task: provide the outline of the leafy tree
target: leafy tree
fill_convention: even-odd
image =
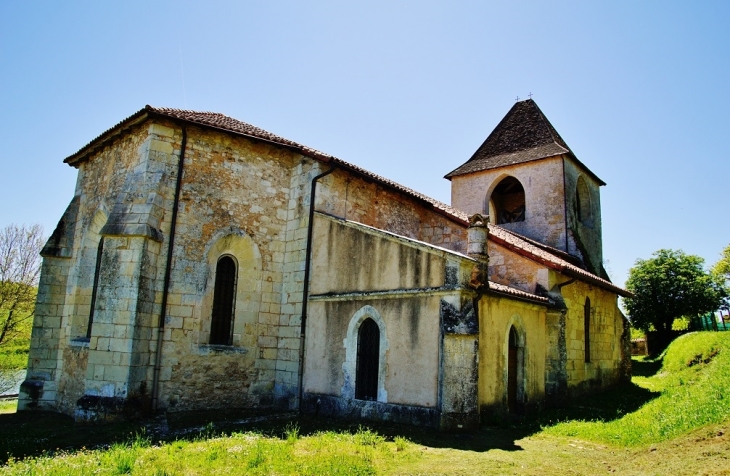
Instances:
[[[19,333],[33,316],[34,307],[40,270],[40,252],[44,243],[42,226],[38,225],[26,226],[10,225],[0,231],[0,345],[9,341]]]
[[[723,251],[720,260],[714,265],[712,270],[715,274],[723,276],[725,279],[730,280],[730,244]]]
[[[692,317],[717,310],[728,295],[728,291],[722,278],[713,273],[709,273],[704,270],[704,261],[701,257],[686,254],[682,251],[662,249],[654,253],[652,258],[647,260],[638,259],[629,273],[629,278],[626,284],[627,289],[633,293],[633,297],[624,299],[624,304],[629,314],[632,326],[646,332],[654,330],[666,337],[671,334],[672,324],[675,319],[683,316]]]
[[[724,280],[726,284],[730,282],[730,244],[723,251],[720,260],[713,266],[712,271],[715,275]],[[722,306],[721,305],[722,309],[726,310],[730,310],[730,296],[726,297]]]

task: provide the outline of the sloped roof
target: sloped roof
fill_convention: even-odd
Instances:
[[[563,274],[582,280],[613,292],[624,297],[631,297],[632,294],[607,280],[595,275],[584,269],[548,251],[541,246],[537,246],[524,237],[499,226],[489,224],[489,238],[493,241],[520,255],[542,264]]]
[[[469,226],[468,215],[462,211],[360,167],[314,149],[276,135],[255,126],[219,113],[209,112],[200,112],[168,108],[158,108],[147,105],[142,109],[105,131],[75,153],[65,159],[65,163],[77,167],[95,152],[103,147],[132,127],[151,117],[162,117],[202,127],[223,131],[294,150],[304,155],[338,167],[416,199],[428,208],[463,226]],[[585,280],[623,296],[630,295],[628,292],[560,257],[565,254],[558,250],[549,251],[547,246],[532,244],[529,239],[498,226],[489,224],[490,237],[495,241],[526,257],[571,276]],[[494,287],[492,291],[500,291]]]
[[[543,159],[564,154],[568,154],[602,185],[606,185],[577,159],[569,147],[532,99],[516,103],[467,162],[446,175],[445,178],[449,179],[455,176]]]
[[[127,130],[151,117],[167,118],[198,126],[222,131],[292,149],[304,155],[352,172],[367,180],[371,180],[415,198],[429,208],[462,225],[468,224],[468,216],[448,205],[360,167],[312,148],[284,138],[252,125],[220,113],[210,112],[202,112],[169,108],[159,108],[147,105],[145,107],[105,131],[76,152],[65,159],[64,163],[77,167],[94,153]]]

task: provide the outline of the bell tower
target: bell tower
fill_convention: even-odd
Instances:
[[[540,244],[569,254],[589,271],[601,277],[607,277],[602,265],[600,189],[605,183],[580,162],[533,100],[529,99],[515,104],[468,161],[444,176],[452,182],[451,206],[469,214],[489,214],[492,223],[531,239]]]

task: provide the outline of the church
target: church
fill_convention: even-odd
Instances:
[[[628,292],[611,283],[603,267],[600,187],[606,184],[577,158],[532,99],[516,102],[471,158],[445,175],[452,185],[450,206],[345,161],[221,114],[146,106],[99,135],[63,162],[79,170],[74,195],[45,247],[26,378],[21,387],[19,411],[55,410],[85,421],[131,418],[144,413],[239,408],[294,410],[332,416],[393,421],[449,430],[468,430],[493,417],[517,413],[614,385],[630,379],[629,326],[616,301]]]

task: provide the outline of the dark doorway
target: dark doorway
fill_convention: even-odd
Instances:
[[[518,354],[519,350],[517,333],[513,327],[511,327],[509,337],[508,362],[508,380],[507,397],[508,409],[511,414],[517,411],[518,403],[517,395],[518,379]]]
[[[365,400],[377,400],[378,380],[379,373],[380,331],[378,326],[373,319],[367,318],[362,323],[360,327],[358,337],[357,360],[356,377],[355,398]]]
[[[223,345],[231,345],[232,337],[232,325],[234,309],[234,302],[236,282],[236,265],[234,260],[228,256],[222,256],[217,263],[213,302],[213,307],[211,325],[210,344]]]

